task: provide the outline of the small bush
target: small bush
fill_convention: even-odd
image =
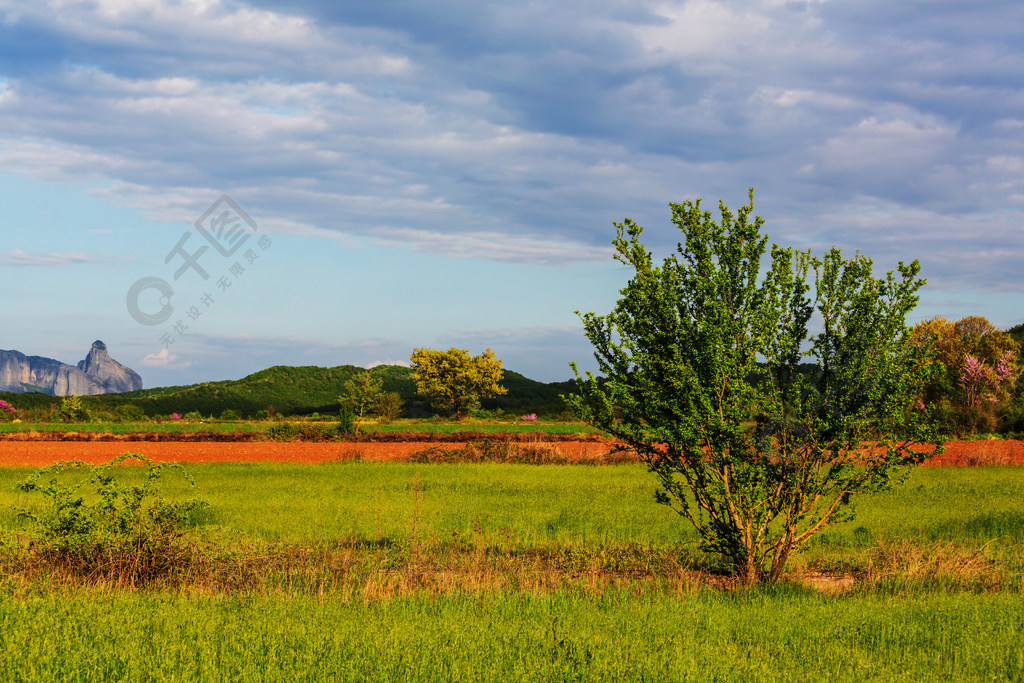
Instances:
[[[229,408],[224,410],[221,414],[219,419],[226,421],[237,421],[242,419],[242,415],[239,410]]]
[[[273,441],[285,442],[293,440],[297,432],[295,426],[288,422],[277,422],[269,427],[266,432],[266,436]]]
[[[103,576],[134,585],[164,576],[179,566],[189,553],[182,541],[184,527],[194,523],[208,504],[198,500],[173,503],[161,497],[158,486],[163,474],[170,468],[180,470],[188,482],[194,482],[180,464],[155,464],[139,453],[127,453],[104,464],[93,466],[77,461],[65,461],[40,469],[17,487],[23,492],[42,494],[49,504],[40,512],[21,511],[21,516],[34,522],[31,551],[40,562],[79,574],[95,577]],[[129,486],[116,476],[115,466],[135,460],[145,467],[142,483]],[[74,477],[74,470],[83,470],[86,477]],[[92,490],[83,495],[82,488]]]
[[[356,413],[348,408],[344,408],[339,411],[339,422],[337,428],[337,432],[342,435],[349,435],[354,434],[357,430]]]
[[[22,412],[17,409],[11,404],[4,400],[0,399],[0,422],[13,421],[21,418]]]

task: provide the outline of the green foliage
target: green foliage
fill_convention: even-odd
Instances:
[[[917,303],[919,263],[899,264],[898,275],[872,276],[872,261],[860,255],[846,260],[835,247],[821,260],[789,248],[772,247],[767,270],[760,268],[768,238],[761,235],[762,218],[753,216],[753,188],[748,203],[735,215],[720,201],[720,223],[697,202],[671,203],[672,220],[683,236],[676,253],[657,265],[639,239],[643,229],[630,219],[616,226],[615,259],[636,271],[612,312],[604,317],[589,312],[581,318],[606,383],[578,377],[580,396],[567,399],[581,417],[641,453],[660,482],[659,501],[672,507],[696,528],[707,551],[721,554],[744,581],[778,581],[792,552],[823,528],[842,518],[853,495],[891,487],[895,468],[920,462],[925,456],[920,444],[938,442],[929,412],[911,409],[928,377],[926,349],[910,343],[905,318]],[[811,376],[800,371],[801,359],[809,356],[818,368]],[[808,322],[817,314],[822,331],[811,336]],[[877,441],[877,448],[861,450],[865,440]]]
[[[338,400],[342,407],[350,409],[355,412],[358,419],[363,419],[365,409],[376,407],[383,393],[383,380],[375,376],[372,369],[365,369],[344,383],[344,391]]]
[[[240,411],[235,409],[230,408],[222,411],[220,415],[219,419],[225,421],[236,421],[242,419],[242,415]]]
[[[66,423],[88,421],[90,417],[88,410],[84,407],[81,398],[76,395],[63,396],[60,403],[59,412],[62,421]]]
[[[387,424],[393,421],[399,417],[402,411],[404,404],[401,394],[397,392],[385,392],[380,395],[376,408],[380,424]]]
[[[450,348],[448,352],[416,348],[412,355],[412,377],[416,383],[418,393],[428,398],[431,404],[440,409],[450,410],[458,421],[470,411],[480,406],[481,399],[508,393],[500,384],[502,377],[502,363],[489,348],[479,356],[470,356],[468,350]]]
[[[339,412],[339,420],[337,428],[338,435],[349,435],[354,434],[357,430],[357,418],[355,412],[348,408],[342,408]]]
[[[949,321],[939,315],[914,326],[912,336],[914,343],[933,348],[933,373],[923,389],[922,401],[937,408],[941,417],[940,424],[942,432],[956,436],[1014,430],[1014,408],[1010,404],[1016,394],[1019,400],[1022,379],[1021,344],[1013,330],[1006,332],[996,329],[985,317],[969,316],[957,321]],[[985,388],[986,399],[979,401],[975,385],[965,381],[971,365],[991,379]],[[1000,367],[1006,371],[1006,377],[996,379],[995,370]]]
[[[567,409],[562,397],[576,392],[576,383],[571,380],[561,382],[543,383],[528,378],[518,372],[503,370],[501,384],[507,390],[506,394],[482,400],[481,406],[492,411],[500,410],[517,415],[528,413],[537,413],[541,415],[558,415]]]
[[[118,578],[151,579],[172,570],[184,550],[180,544],[182,529],[206,504],[196,500],[171,504],[160,494],[159,485],[163,474],[170,468],[179,470],[191,485],[192,480],[180,465],[155,464],[139,453],[127,453],[104,464],[93,466],[77,461],[66,461],[39,469],[16,487],[22,492],[42,495],[47,503],[41,511],[22,511],[22,516],[34,522],[33,550],[41,560],[87,574],[99,571],[112,571]],[[125,483],[125,468],[116,467],[130,461],[141,463],[144,468],[142,484]]]
[[[147,416],[144,410],[135,404],[127,403],[115,407],[112,411],[113,416],[118,420],[124,422],[141,422],[147,420]],[[189,417],[186,415],[186,419]]]
[[[239,379],[184,386],[160,387],[132,392],[82,397],[83,405],[91,409],[115,413],[119,406],[129,404],[137,406],[147,415],[167,415],[174,412],[218,415],[226,408],[238,409],[244,416],[255,416],[265,410],[273,417],[279,412],[286,415],[334,414],[338,407],[338,397],[344,393],[345,383],[363,370],[352,365],[328,368],[312,366],[298,367],[276,366]],[[573,382],[546,383],[535,381],[515,372],[503,370],[502,385],[508,390],[507,394],[482,399],[482,407],[516,413],[558,414],[565,408],[560,396],[576,390]],[[417,396],[411,369],[403,366],[379,366],[373,369],[374,376],[382,381],[382,391],[399,393],[405,405],[403,410],[405,417],[429,417],[431,413],[424,399]],[[24,421],[46,422],[49,412],[58,410],[61,397],[43,394],[17,394],[0,391],[0,397],[25,410]]]

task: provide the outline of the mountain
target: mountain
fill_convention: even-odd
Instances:
[[[184,386],[159,387],[123,393],[92,396],[87,399],[87,406],[94,414],[117,411],[117,407],[132,404],[151,416],[193,412],[216,416],[230,408],[250,417],[272,405],[276,412],[287,415],[336,414],[339,409],[338,397],[343,393],[345,381],[364,369],[350,365],[332,367],[306,366],[274,366],[239,379],[203,383]],[[509,394],[483,401],[483,408],[490,410],[500,409],[513,414],[527,413],[556,414],[565,410],[559,395],[574,392],[573,382],[547,383],[538,382],[506,369],[502,382]],[[399,393],[405,402],[404,415],[415,417],[428,417],[434,413],[423,398],[417,395],[410,368],[399,366],[378,366],[373,373],[383,381],[383,391]],[[57,399],[43,395],[23,396],[15,400],[19,408],[52,406]]]
[[[142,390],[142,378],[133,370],[120,364],[109,356],[106,345],[101,341],[95,341],[86,358],[78,363],[77,367],[65,364],[53,359],[37,356],[27,356],[17,350],[0,350],[0,390],[15,393],[43,393],[57,396],[76,395],[93,395]]]

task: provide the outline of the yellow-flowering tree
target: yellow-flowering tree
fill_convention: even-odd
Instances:
[[[490,348],[478,356],[470,356],[468,350],[451,348],[447,351],[416,348],[411,357],[413,376],[418,393],[427,398],[434,408],[452,410],[456,419],[461,420],[469,411],[479,407],[481,399],[505,394],[507,390],[500,385],[502,374],[502,361],[496,358]]]

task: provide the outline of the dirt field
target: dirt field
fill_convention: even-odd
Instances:
[[[0,445],[0,466],[41,466],[63,460],[80,460],[90,463],[100,463],[127,452],[138,452],[157,462],[203,463],[238,462],[315,463],[360,459],[364,461],[406,461],[411,453],[435,446],[447,449],[459,448],[464,444],[437,442],[394,443],[339,442],[333,443],[288,443],[266,442],[235,443],[169,442],[96,442],[2,441]],[[610,450],[609,444],[593,441],[568,441],[549,445],[560,451],[572,461],[584,461],[602,455]]]
[[[134,441],[90,442],[18,441],[0,441],[0,466],[42,466],[62,460],[80,460],[91,463],[100,463],[127,452],[139,452],[158,462],[204,463],[237,462],[316,463],[357,459],[368,461],[406,461],[411,453],[430,447],[457,448],[462,444],[447,442],[384,443],[365,442],[344,443],[210,442]],[[927,462],[928,466],[1024,465],[1024,441],[947,441],[947,452]],[[585,462],[607,453],[611,445],[597,441],[566,441],[544,444],[557,449],[572,462]]]

